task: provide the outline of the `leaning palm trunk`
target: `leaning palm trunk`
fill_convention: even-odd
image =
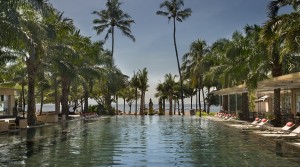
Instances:
[[[179,73],[180,82],[180,86],[181,90],[180,89],[181,94],[182,110],[182,114],[185,115],[184,110],[184,105],[183,90],[183,83],[182,79],[181,70],[180,66],[178,53],[176,41],[176,21],[174,17],[173,20],[174,30],[173,34],[174,44],[176,54],[177,62],[178,69]]]
[[[36,71],[36,67],[33,61],[34,60],[29,59],[27,60],[26,60],[28,76],[28,99],[27,117],[28,125],[35,125],[36,120],[36,116],[35,114],[36,110],[35,97],[35,89]]]

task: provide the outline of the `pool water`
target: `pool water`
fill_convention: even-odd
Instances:
[[[179,116],[115,116],[93,120],[81,120],[66,122],[61,124],[23,130],[15,134],[2,134],[0,137],[0,158],[1,166],[31,166],[29,167],[52,166],[62,167],[71,166],[138,166],[160,166],[169,167],[215,166],[222,167],[243,166],[280,167],[284,166],[293,167],[300,166],[300,163],[293,159],[280,156],[264,142],[238,130],[227,127],[218,122],[200,118],[187,116],[183,117]]]

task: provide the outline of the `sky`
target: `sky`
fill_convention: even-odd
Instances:
[[[160,10],[159,6],[164,0],[119,0],[123,3],[121,7],[123,11],[127,12],[135,22],[131,28],[132,33],[136,39],[136,43],[123,35],[116,29],[114,58],[116,66],[126,75],[132,77],[134,72],[147,68],[150,87],[146,93],[146,104],[151,97],[156,104],[158,100],[154,98],[155,91],[157,84],[164,81],[164,75],[168,73],[179,76],[178,71],[174,46],[173,43],[173,24],[168,24],[168,18],[156,15],[156,11]],[[183,55],[189,51],[189,47],[192,42],[198,39],[203,39],[209,45],[221,38],[231,38],[234,31],[242,31],[246,24],[252,25],[255,24],[261,25],[267,21],[267,5],[271,0],[185,0],[184,8],[191,8],[193,14],[185,21],[176,23],[177,29],[176,36],[180,60]],[[58,11],[64,12],[64,16],[73,19],[75,26],[81,31],[82,35],[90,37],[94,41],[104,40],[104,35],[97,35],[95,30],[93,30],[93,21],[98,16],[90,14],[94,11],[99,11],[105,9],[105,4],[108,0],[48,0]],[[108,40],[104,46],[105,49],[111,49],[111,40]]]

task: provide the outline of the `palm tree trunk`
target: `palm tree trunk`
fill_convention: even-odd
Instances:
[[[28,124],[29,126],[34,125],[35,125],[36,120],[36,116],[35,114],[36,110],[35,95],[35,90],[36,72],[36,67],[32,59],[27,59],[26,62],[27,66],[28,78],[28,99],[27,105],[28,103],[27,110],[27,118]]]
[[[173,23],[174,27],[173,36],[175,49],[177,61],[178,70],[179,72],[180,82],[181,94],[182,110],[182,114],[185,115],[184,110],[184,103],[183,88],[183,83],[182,79],[181,70],[180,66],[178,53],[176,41],[176,21],[174,17],[173,19]]]
[[[200,113],[202,109],[201,98],[201,89],[199,87],[198,92],[199,90],[198,95],[198,99],[199,107]]]
[[[22,83],[22,106],[23,116],[25,119],[25,105],[26,107],[25,100],[26,102],[25,97],[25,87],[24,89],[25,85],[26,84]]]
[[[87,112],[88,112],[88,107],[89,103],[88,105],[89,92],[86,84],[84,84],[83,88],[84,86],[84,110],[82,111]]]
[[[124,97],[123,99],[124,105],[123,107],[124,111],[123,109],[124,114],[126,114],[125,109],[126,101]]]
[[[202,97],[204,105],[203,107],[205,112],[206,112],[206,104],[205,100],[204,87],[200,88],[202,89]]]
[[[172,115],[173,111],[172,113],[172,109],[173,103],[172,105],[173,100],[172,99],[172,95],[169,95],[169,115]]]
[[[135,115],[137,115],[137,104],[138,98],[137,95],[138,97],[138,92],[136,91],[138,91],[136,87],[135,90]]]
[[[176,99],[174,99],[174,113],[172,114],[176,115]]]
[[[163,112],[165,116],[165,100],[167,99],[163,98]]]
[[[196,113],[198,109],[198,92],[197,94],[198,89],[196,87],[196,96],[195,94],[196,98]]]
[[[40,113],[38,114],[42,115],[42,111],[44,98],[44,92],[45,91],[41,90],[41,98],[40,109]]]
[[[67,79],[65,78],[67,77],[62,77],[62,97],[61,101],[62,107],[62,114],[66,115],[66,119],[68,116],[69,111],[68,100],[68,87],[69,83]]]
[[[210,111],[210,107],[211,105],[209,100],[207,100],[207,112],[209,115]],[[207,95],[211,94],[210,93],[210,87],[208,87],[207,90]]]
[[[193,94],[190,99],[191,105],[191,109],[193,109]]]
[[[116,101],[116,109],[117,115],[119,115],[118,102],[118,95],[115,95]]]
[[[143,96],[143,91],[141,91],[141,96],[140,109],[140,115],[144,115],[144,96],[143,98],[144,94]]]
[[[177,100],[177,105],[178,103],[177,107],[178,105],[178,115],[180,115],[180,110],[179,105],[180,107],[179,102],[179,100]]]
[[[278,127],[281,126],[281,120],[280,97],[280,93],[281,89],[280,88],[278,89],[274,89],[274,113],[275,117],[274,126]],[[279,51],[275,50],[272,56],[273,60],[272,71],[272,75],[273,77],[277,77],[282,75],[282,62],[280,62],[280,58]],[[275,43],[274,44],[273,48],[275,48],[277,47]]]
[[[114,54],[114,26],[112,26],[112,58]]]
[[[54,91],[55,105],[55,112],[58,113],[60,112],[60,101],[59,94],[58,91],[59,93],[58,88],[58,83],[57,78],[58,77],[54,76]]]

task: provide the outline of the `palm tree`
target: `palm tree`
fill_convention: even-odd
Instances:
[[[138,74],[135,74],[135,72],[132,78],[130,83],[131,85],[135,90],[135,115],[137,115],[137,108],[138,94],[138,89],[139,85]]]
[[[178,69],[179,73],[181,90],[181,94],[182,110],[183,116],[184,114],[184,103],[183,88],[183,84],[181,71],[180,66],[178,53],[176,41],[176,21],[182,22],[190,16],[192,12],[190,8],[185,8],[187,9],[180,10],[180,8],[184,6],[184,1],[182,0],[166,0],[160,4],[160,9],[164,8],[167,10],[165,11],[157,11],[156,14],[159,15],[163,16],[168,17],[169,21],[171,20],[169,19],[173,19],[173,37],[175,50],[177,62]]]
[[[95,24],[94,28],[99,36],[105,29],[109,29],[108,30],[105,36],[105,41],[109,38],[109,34],[113,35],[112,36],[112,58],[114,54],[114,43],[115,27],[116,27],[121,30],[123,34],[131,39],[135,42],[135,38],[132,34],[130,28],[131,24],[135,21],[131,19],[130,15],[122,11],[121,8],[122,3],[117,0],[107,0],[106,6],[105,10],[91,12],[94,14],[98,16],[99,18],[93,20],[94,25]]]
[[[200,90],[202,90],[202,94],[204,94],[203,88],[204,88],[203,82],[204,74],[204,58],[207,53],[208,53],[208,49],[205,41],[203,40],[198,39],[191,44],[189,53],[186,53],[183,57],[183,61],[182,68],[185,74],[185,77],[191,80],[191,82],[192,86],[199,90],[198,96],[199,95],[198,101],[199,99],[199,105],[201,111],[200,93]],[[204,111],[205,109],[205,102],[204,104]]]
[[[269,16],[270,20],[267,21],[263,27],[263,29],[261,32],[261,39],[262,43],[266,45],[268,51],[267,53],[270,61],[270,65],[272,74],[272,77],[276,77],[280,76],[284,73],[283,68],[283,60],[288,56],[290,52],[294,52],[299,50],[300,46],[298,42],[297,43],[297,38],[299,38],[299,9],[300,5],[298,0],[274,0],[269,3],[268,7],[269,11]],[[274,113],[275,117],[274,124],[276,126],[281,126],[280,96],[280,88],[274,90]],[[278,10],[282,7],[288,5],[292,5],[297,12],[281,16],[277,16]]]
[[[140,113],[140,115],[144,115],[145,103],[145,93],[147,90],[149,86],[148,83],[148,72],[146,68],[142,69],[144,70],[139,70],[138,75],[138,83],[139,81],[138,89],[140,90],[141,94]]]
[[[47,47],[47,43],[46,28],[47,30],[46,18],[50,16],[53,9],[46,1],[1,1],[1,19],[0,30],[5,33],[1,34],[0,38],[7,39],[2,41],[1,45],[9,48],[13,50],[20,51],[22,52],[26,63],[28,76],[28,112],[27,117],[28,125],[34,125],[36,121],[35,110],[36,112],[35,101],[35,84],[37,75],[37,71],[39,67],[40,62],[45,53]]]
[[[166,114],[165,113],[165,101],[168,97],[168,93],[167,91],[164,83],[159,83],[156,87],[156,89],[157,93],[155,93],[155,97],[159,98],[162,103],[161,106],[162,104],[162,108],[160,108],[159,114],[162,115]]]
[[[135,98],[135,89],[133,87],[129,86],[128,88],[127,86],[127,91],[124,92],[127,94],[125,94],[127,105],[128,103],[129,109],[129,115],[131,115],[131,109],[133,102]]]
[[[178,76],[174,75],[173,77],[173,75],[169,73],[170,74],[166,74],[164,78],[165,78],[164,82],[163,83],[164,88],[168,96],[169,102],[169,115],[173,115],[172,112],[173,99],[175,88],[175,84],[176,86],[175,78]]]

